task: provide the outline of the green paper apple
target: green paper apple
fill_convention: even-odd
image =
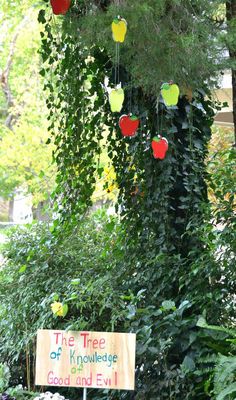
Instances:
[[[168,107],[177,105],[180,91],[178,85],[171,82],[167,83],[163,83],[161,87],[161,94],[165,103],[166,106]]]
[[[117,89],[112,89],[109,95],[109,101],[112,113],[113,112],[120,112],[122,108],[124,100],[124,90],[121,88],[115,88]]]

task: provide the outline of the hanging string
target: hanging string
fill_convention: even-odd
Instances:
[[[193,148],[192,144],[193,134],[193,111],[192,104],[190,104],[190,108],[188,120],[189,120],[189,146],[192,153]]]
[[[120,55],[120,43],[118,42],[116,42],[116,58],[117,74],[117,82],[115,82],[117,86],[119,84],[120,78],[119,80],[120,76],[119,77],[120,73],[119,69]],[[120,6],[120,0],[116,0],[116,4],[119,8]],[[119,19],[119,16],[118,17]]]
[[[159,99],[157,99],[156,108],[156,129],[158,133],[160,130],[160,126],[159,111]]]
[[[117,70],[118,82],[117,82],[119,85],[120,81],[120,43],[117,43]]]
[[[159,99],[157,100],[156,113],[157,122],[156,125],[157,133],[162,136],[163,130],[164,111],[163,107],[160,107]]]
[[[129,99],[129,113],[132,114],[132,76],[131,78],[130,84],[131,86],[130,85]]]
[[[163,126],[164,114],[163,107],[161,111],[160,126],[160,135],[162,135],[163,131]]]
[[[118,44],[116,41],[115,46],[115,87],[117,84],[117,70],[118,54]]]
[[[120,82],[120,43],[118,42],[116,42],[115,47],[115,86],[117,86]]]

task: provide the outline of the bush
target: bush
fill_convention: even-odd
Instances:
[[[2,364],[1,362],[0,367],[0,392],[2,392],[8,387],[10,378],[10,372],[9,368],[6,364]]]
[[[8,261],[0,273],[0,358],[12,368],[16,365],[21,365],[20,372],[23,376],[23,382],[29,386],[34,374],[35,350],[35,338],[38,328],[83,330],[96,326],[97,329],[112,330],[122,315],[121,304],[122,306],[121,292],[112,276],[114,276],[115,261],[123,258],[120,242],[123,238],[119,233],[121,229],[116,219],[105,217],[105,211],[83,220],[78,228],[61,242],[56,241],[47,225],[39,224],[15,229],[5,247],[5,255]],[[52,313],[51,305],[55,300],[69,305],[69,311],[65,318],[58,318]],[[20,376],[18,371],[18,381]]]
[[[218,349],[218,353],[212,361],[214,366],[212,370],[212,378],[214,386],[213,387],[212,394],[216,395],[216,400],[234,400],[236,392],[236,328],[227,328],[222,326],[218,326],[208,325],[205,319],[201,317],[198,322],[198,326],[208,330],[208,333],[211,338],[211,345],[213,345]]]
[[[10,376],[10,371],[8,366],[4,364],[0,364],[0,400],[23,400],[32,398],[34,395],[34,393],[28,391],[23,389],[22,385],[19,385],[15,387],[7,387],[9,386]]]
[[[24,380],[30,388],[34,376],[35,350],[35,335],[38,328],[137,332],[136,392],[109,392],[109,399],[128,399],[171,400],[194,399],[205,400],[213,396],[213,384],[214,364],[217,354],[222,347],[223,337],[202,329],[198,326],[199,316],[206,315],[210,324],[230,324],[234,316],[235,268],[235,239],[232,233],[235,225],[232,196],[224,198],[226,187],[222,186],[216,197],[213,217],[208,208],[204,210],[206,222],[192,230],[190,221],[182,238],[183,242],[189,237],[198,238],[199,247],[195,245],[185,258],[164,248],[162,252],[157,252],[156,241],[151,235],[145,243],[127,234],[117,218],[106,217],[106,211],[100,211],[79,221],[78,227],[69,234],[57,236],[53,230],[43,223],[15,230],[5,247],[5,255],[9,259],[0,273],[0,357],[13,369],[20,365]],[[212,188],[223,173],[220,162],[218,162],[211,180]],[[56,302],[62,304],[64,317],[54,315],[50,305]],[[106,392],[91,389],[90,395],[95,399],[107,399]],[[61,391],[71,398],[78,398],[78,391]],[[232,168],[226,167],[230,180]],[[232,157],[226,157],[226,162],[232,163]],[[218,229],[219,220],[223,226]]]

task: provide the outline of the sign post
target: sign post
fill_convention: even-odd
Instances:
[[[39,330],[37,336],[36,369],[36,385],[49,386],[76,387],[84,388],[83,393],[83,400],[87,400],[87,388],[127,390],[134,390],[136,335],[131,333],[126,334],[122,333],[98,332],[49,330]]]
[[[83,400],[87,400],[87,388],[84,388],[83,391]]]

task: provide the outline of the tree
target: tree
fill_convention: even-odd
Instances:
[[[55,170],[51,165],[52,146],[45,146],[48,138],[46,116],[47,112],[42,92],[42,84],[38,74],[40,61],[37,53],[40,41],[39,28],[37,22],[38,5],[33,5],[27,0],[9,8],[2,4],[3,14],[1,14],[2,21],[1,42],[3,43],[0,67],[1,96],[0,101],[0,129],[1,141],[0,156],[1,186],[0,195],[5,198],[13,200],[15,190],[20,187],[33,195],[33,201],[35,208],[41,202],[48,198],[52,190]]]
[[[236,12],[236,1],[234,0],[226,0],[226,16],[228,32],[227,46],[228,46],[230,58],[232,62],[232,69],[231,67],[232,75],[232,87],[233,109],[233,115],[234,127],[235,141],[234,146],[236,146],[236,71],[235,67],[236,57],[236,49],[235,42],[236,34],[235,30]]]
[[[45,25],[42,37],[42,56],[45,64],[40,74],[49,78],[44,88],[50,91],[47,102],[51,119],[50,129],[55,140],[56,148],[54,157],[58,166],[57,187],[57,210],[61,218],[54,223],[56,239],[59,231],[65,233],[66,223],[73,227],[77,224],[79,215],[87,209],[96,183],[96,174],[101,172],[100,157],[105,144],[108,155],[114,167],[119,191],[118,208],[125,231],[125,263],[121,265],[116,277],[128,300],[132,299],[129,320],[117,325],[118,329],[131,329],[138,332],[137,373],[137,391],[133,394],[123,394],[125,399],[153,398],[158,399],[206,399],[208,371],[202,371],[201,358],[215,352],[207,347],[209,340],[198,333],[197,322],[199,314],[206,313],[211,324],[221,320],[228,323],[233,314],[232,303],[225,311],[225,303],[232,299],[233,287],[222,280],[222,263],[216,260],[212,237],[215,239],[207,196],[205,159],[216,105],[211,99],[209,89],[217,81],[218,73],[229,63],[224,57],[226,34],[215,20],[215,13],[220,2],[151,0],[140,3],[132,0],[119,2],[99,1],[89,2],[74,1],[66,16],[55,20],[47,8],[40,11],[39,21]],[[122,137],[118,125],[119,115],[111,114],[103,84],[105,77],[109,77],[111,87],[116,85],[118,73],[125,91],[124,113],[137,113],[141,120],[141,127],[137,136],[131,139]],[[127,19],[129,30],[127,40],[121,48],[119,64],[115,51],[115,45],[111,37],[110,26],[114,15],[122,15]],[[181,87],[181,94],[177,107],[167,108],[160,95],[160,83],[174,79]],[[154,160],[150,146],[151,139],[158,133],[168,138],[169,150],[165,160]],[[226,277],[234,276],[231,263]],[[229,254],[234,247],[229,243]]]
[[[58,175],[59,191],[61,186],[65,202],[63,209],[65,215],[69,213],[72,206],[80,206],[87,203],[93,191],[95,183],[94,175],[98,167],[103,144],[102,137],[103,125],[107,124],[110,128],[108,139],[108,153],[115,167],[120,193],[120,202],[130,222],[132,212],[137,223],[135,205],[148,204],[145,195],[149,196],[153,183],[149,182],[145,189],[145,178],[149,171],[151,182],[154,178],[152,169],[155,165],[163,171],[160,163],[146,163],[150,138],[156,131],[162,134],[168,129],[174,154],[188,152],[190,170],[194,159],[198,166],[202,165],[206,151],[206,144],[210,137],[210,127],[213,115],[210,102],[205,103],[209,118],[206,122],[205,136],[200,134],[198,122],[193,120],[201,115],[201,102],[205,92],[193,92],[197,88],[202,90],[207,80],[211,86],[225,62],[222,50],[217,40],[223,33],[213,21],[215,9],[221,2],[207,3],[202,1],[192,2],[188,1],[170,3],[164,0],[157,4],[149,1],[138,5],[134,2],[115,4],[108,2],[94,2],[92,9],[89,13],[86,5],[75,1],[61,28],[61,21],[49,18],[47,23],[45,19],[45,11],[41,12],[39,20],[46,24],[43,39],[43,59],[48,63],[43,71],[44,75],[54,71],[54,84],[61,88],[67,94],[67,98],[60,93],[55,97],[57,89],[53,87],[51,79],[46,87],[52,91],[48,103],[52,119],[51,130],[55,131],[57,144],[56,161],[62,173]],[[141,115],[143,139],[133,140],[134,146],[114,135],[112,127],[119,131],[117,118],[110,117],[104,93],[100,86],[106,74],[110,77],[111,84],[116,84],[115,79],[117,68],[115,57],[115,45],[111,38],[110,25],[113,18],[118,13],[126,16],[129,24],[128,37],[120,51],[122,63],[119,67],[120,77],[127,95],[124,110],[128,112],[137,112]],[[171,78],[180,84],[182,95],[180,115],[177,109],[166,110],[160,97],[160,83]],[[71,129],[71,123],[76,118],[80,119],[79,130],[81,138],[79,138],[77,125],[74,126],[74,134],[68,136],[61,131]],[[202,180],[199,188],[195,188],[198,200],[206,197],[206,189]],[[183,137],[180,133],[179,143],[174,141],[175,134],[184,127],[184,136],[189,143],[183,143]],[[92,76],[92,84],[89,90],[83,88],[88,76]],[[195,100],[189,104],[185,94],[190,92],[195,94]],[[58,109],[61,103],[60,115],[67,113],[67,119],[58,118]],[[81,41],[76,46],[78,29]],[[163,176],[163,183],[169,181],[170,177]],[[104,103],[106,108],[106,115],[101,111]],[[179,205],[184,210],[188,209],[187,204]],[[97,102],[91,101],[93,95],[97,96]],[[91,55],[94,62],[85,61]],[[206,23],[202,25],[202,15],[204,15]],[[173,218],[181,219],[179,212]],[[80,82],[74,82],[79,74]],[[185,197],[179,192],[178,199]],[[65,55],[63,59],[58,57],[61,53]],[[152,217],[148,223],[153,226]],[[84,173],[81,179],[80,169]],[[106,50],[98,51],[103,46]],[[73,65],[75,61],[81,66]],[[145,21],[149,21],[148,29]],[[184,186],[182,181],[178,187]],[[146,213],[150,214],[149,206]],[[59,134],[56,133],[59,125]],[[69,47],[66,51],[64,45]],[[86,138],[82,144],[82,138]],[[136,193],[133,199],[132,193]]]

